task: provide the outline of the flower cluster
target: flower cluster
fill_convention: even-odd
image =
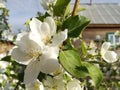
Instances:
[[[47,76],[44,80],[43,78],[43,82],[41,82],[37,80],[31,84],[26,85],[26,89],[29,90],[83,90],[84,88],[81,84],[81,82],[80,81],[76,79],[71,77],[68,73],[64,72],[63,72],[59,74],[53,77],[54,76]]]
[[[18,35],[17,42],[16,41],[17,46],[15,46],[12,52],[12,57],[18,62],[22,64],[27,65],[25,72],[24,79],[24,83],[27,84],[34,82],[37,78],[40,72],[48,74],[52,73],[57,69],[59,68],[58,55],[59,55],[60,45],[62,45],[63,41],[65,41],[67,38],[67,30],[57,32],[56,29],[56,25],[52,17],[46,17],[44,21],[42,22],[39,20],[35,18],[31,18],[33,19],[30,21],[30,27],[31,31],[27,33],[20,33],[22,34]]]

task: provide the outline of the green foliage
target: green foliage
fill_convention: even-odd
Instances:
[[[73,47],[70,39],[67,39],[64,43],[65,45],[63,49],[66,50],[70,50],[75,49]]]
[[[87,76],[88,74],[88,72],[84,66],[81,66],[82,64],[81,65],[81,60],[79,54],[72,50],[69,50],[65,51],[61,51],[60,54],[60,62],[67,71],[72,75],[78,78],[83,78]],[[80,70],[78,70],[78,67],[80,67],[80,65],[82,69]]]
[[[5,61],[10,62],[11,60],[11,56],[9,55],[10,56],[6,56],[1,59],[3,61]]]
[[[62,28],[63,30],[67,28],[68,30],[68,36],[70,37],[74,37],[72,38],[78,37],[88,24],[89,24],[90,20],[87,18],[83,16],[75,15],[77,16],[72,16],[67,19],[63,22]]]
[[[21,86],[22,88],[25,88],[25,85],[23,84],[24,70],[26,66],[22,65],[16,62],[14,59],[12,59],[10,55],[8,55],[2,58],[1,61],[5,61],[11,63],[7,68],[4,74],[8,77],[8,81],[9,81],[9,78],[12,83],[12,80],[18,80],[18,83],[15,84],[15,87],[18,88],[18,86]],[[11,71],[15,73],[11,73]],[[14,83],[13,83],[14,84]],[[18,85],[17,85],[18,84]],[[17,86],[17,87],[16,86]]]
[[[92,79],[95,85],[95,86],[99,86],[103,78],[103,75],[101,71],[96,65],[88,63],[89,62],[82,62],[82,65],[86,67],[89,73],[89,75]]]
[[[98,67],[93,64],[88,63],[86,62],[82,62],[79,55],[75,51],[71,50],[66,50],[68,51],[61,51],[60,54],[60,62],[67,71],[72,75],[77,78],[84,78],[88,76],[90,76],[92,79],[96,87],[97,86],[98,86],[102,80],[103,76],[102,77],[102,73]]]
[[[40,72],[37,78],[41,81],[46,78],[47,75],[44,73]]]
[[[53,8],[53,14],[56,16],[64,16],[64,15],[66,11],[67,7],[69,4],[71,0],[57,0],[57,1],[54,7]]]
[[[81,44],[82,53],[85,57],[87,54],[87,50],[85,46],[85,44],[83,40],[80,40]]]

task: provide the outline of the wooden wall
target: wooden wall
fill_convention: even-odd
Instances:
[[[95,40],[96,39],[96,35],[100,35],[104,41],[106,38],[106,33],[110,32],[114,32],[118,30],[120,31],[120,24],[115,25],[117,24],[91,24],[84,30],[82,36],[83,34],[83,39],[87,42],[89,43],[91,40]]]
[[[8,41],[4,41],[0,40],[0,54],[2,53],[6,53],[15,45],[13,43]]]

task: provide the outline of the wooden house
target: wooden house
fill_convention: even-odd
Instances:
[[[120,31],[120,4],[114,3],[105,3],[107,4],[102,3],[100,4],[83,4],[79,6],[87,9],[85,10],[80,12],[79,14],[83,16],[85,16],[91,20],[90,24],[88,26],[84,31],[83,34],[83,38],[86,42],[90,42],[92,40],[105,40],[103,41],[107,40],[111,42],[112,44],[119,43],[120,45],[120,37],[119,39],[115,37],[114,32],[119,31]]]

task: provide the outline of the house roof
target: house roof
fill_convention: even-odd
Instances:
[[[80,12],[79,14],[87,17],[91,20],[91,24],[120,24],[120,4],[114,3],[109,3],[105,4],[93,4],[91,5],[87,4],[83,4],[79,6],[87,9],[85,10]]]

